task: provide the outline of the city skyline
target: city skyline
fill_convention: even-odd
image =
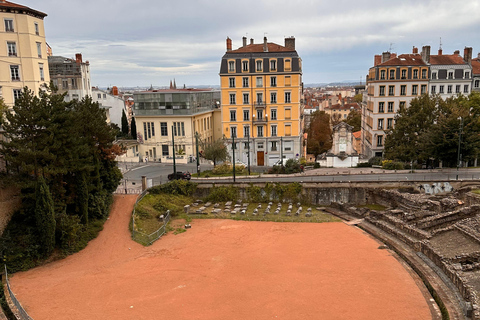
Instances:
[[[221,58],[226,50],[225,41],[228,36],[232,41],[234,50],[242,45],[242,37],[253,38],[256,43],[261,43],[265,35],[269,42],[283,44],[285,37],[295,36],[296,48],[303,61],[303,83],[317,83],[351,81],[365,82],[365,77],[373,63],[373,55],[388,51],[409,54],[414,46],[430,45],[433,53],[439,48],[441,40],[444,54],[450,54],[459,49],[462,55],[464,46],[473,47],[474,58],[480,51],[480,40],[475,33],[480,27],[480,22],[473,13],[480,11],[480,3],[474,0],[466,1],[430,1],[422,2],[406,1],[401,4],[381,1],[354,1],[346,0],[335,3],[304,1],[292,8],[292,2],[282,1],[244,1],[238,12],[249,12],[245,14],[235,15],[230,4],[216,0],[200,2],[191,1],[175,2],[128,2],[121,0],[113,3],[105,1],[85,1],[79,6],[47,0],[40,3],[32,0],[13,1],[49,15],[45,18],[46,40],[53,50],[53,54],[72,58],[77,53],[82,53],[84,60],[90,61],[92,86],[105,87],[112,86],[125,87],[168,86],[170,80],[175,79],[177,86],[220,85],[219,71]]]

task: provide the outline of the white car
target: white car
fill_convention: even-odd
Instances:
[[[281,159],[283,160],[279,160],[273,164],[275,165],[273,166],[281,166],[283,162],[283,166],[285,166],[287,161],[291,159]]]

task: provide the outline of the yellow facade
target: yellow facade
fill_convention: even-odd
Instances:
[[[0,94],[7,106],[14,106],[15,95],[18,95],[21,89],[26,86],[37,94],[39,90],[49,83],[49,75],[47,53],[47,47],[43,19],[46,14],[24,7],[7,3],[0,3],[0,20],[2,24],[0,28],[1,39],[0,44]]]
[[[230,153],[235,150],[235,159],[246,163],[248,160],[253,165],[261,166],[274,164],[281,158],[298,158],[302,152],[301,147],[303,136],[303,91],[301,61],[295,49],[295,38],[285,38],[285,46],[269,43],[265,37],[263,44],[253,44],[253,38],[248,46],[244,37],[243,47],[233,51],[227,38],[227,51],[222,59],[220,74],[222,109],[222,134],[228,141]]]

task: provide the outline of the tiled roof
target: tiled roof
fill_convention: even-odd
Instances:
[[[250,44],[246,46],[238,48],[238,49],[227,52],[229,53],[245,53],[256,52],[254,53],[260,52],[264,53],[264,45],[263,43],[261,44]],[[268,51],[269,52],[293,52],[296,51],[274,43],[267,43]]]
[[[472,73],[475,75],[480,75],[480,58],[475,58],[477,59],[472,59]]]
[[[48,15],[44,13],[30,8],[25,6],[21,5],[6,1],[0,1],[0,9],[9,9],[20,10],[24,10],[39,16],[42,18]]]
[[[433,65],[443,65],[462,64],[462,65],[466,64],[463,58],[459,55],[454,54],[452,55],[431,55],[430,58],[430,64]]]
[[[356,109],[360,109],[360,106],[356,103],[352,103],[350,104],[346,104],[342,106],[341,104],[337,104],[327,107],[325,107],[325,109],[338,110],[349,110],[352,108]]]
[[[149,93],[153,92],[160,93],[176,93],[195,92],[207,92],[216,91],[212,89],[200,89],[188,88],[186,89],[156,89],[152,90],[140,91],[140,93]]]
[[[420,54],[402,54],[398,56],[378,65],[379,66],[424,66],[426,65],[422,58]]]

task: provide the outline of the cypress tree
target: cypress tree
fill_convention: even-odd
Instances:
[[[137,139],[137,134],[136,121],[134,117],[132,117],[131,124],[131,134],[133,139]]]
[[[85,225],[88,225],[88,201],[89,197],[87,181],[85,172],[81,171],[83,172],[78,172],[76,176],[77,180],[76,186],[77,188],[76,197],[77,209],[77,213],[82,220]]]
[[[129,130],[128,122],[127,117],[125,113],[125,110],[123,110],[122,114],[121,125],[121,129],[122,133],[124,136],[128,136]]]
[[[37,179],[36,188],[36,197],[35,214],[37,230],[40,236],[40,240],[42,247],[42,251],[47,255],[51,254],[55,247],[55,231],[56,225],[54,208],[54,204],[50,193],[49,188],[42,176]]]

